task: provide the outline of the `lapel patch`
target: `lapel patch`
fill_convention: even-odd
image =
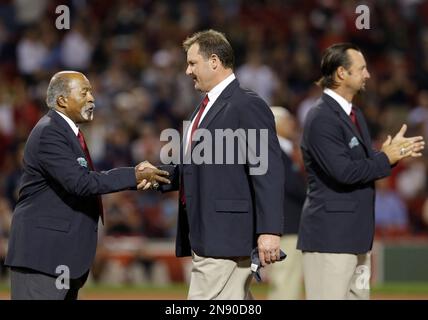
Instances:
[[[88,168],[87,167],[87,162],[85,158],[81,157],[80,157],[76,159],[80,166]]]
[[[351,149],[359,145],[359,141],[358,140],[355,136],[353,137],[352,138],[348,144],[350,149]]]

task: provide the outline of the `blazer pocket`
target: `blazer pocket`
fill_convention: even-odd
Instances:
[[[328,212],[342,213],[347,213],[354,212],[356,209],[358,205],[357,201],[347,200],[329,200],[325,202],[325,210]]]
[[[49,217],[41,217],[37,219],[37,223],[35,227],[40,228],[52,230],[64,232],[68,232],[70,230],[70,226],[71,222],[68,220],[59,218]]]
[[[231,212],[235,213],[248,212],[249,210],[249,205],[247,200],[216,200],[215,203],[215,208],[216,212]]]

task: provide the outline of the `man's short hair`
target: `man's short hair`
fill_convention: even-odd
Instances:
[[[183,49],[187,52],[192,45],[196,43],[199,45],[199,52],[203,57],[207,59],[213,54],[217,55],[222,64],[226,68],[233,69],[234,63],[234,55],[233,50],[230,44],[223,33],[211,29],[204,31],[198,32],[187,38],[183,43]]]
[[[69,81],[70,81],[68,77],[65,77],[58,74],[60,73],[56,73],[51,79],[47,90],[46,101],[47,105],[50,109],[54,109],[57,105],[57,99],[61,96],[67,97],[70,93],[71,91]]]
[[[341,66],[348,70],[351,65],[351,61],[349,56],[347,53],[347,49],[352,49],[361,52],[361,50],[355,45],[351,43],[339,43],[331,46],[326,49],[323,54],[321,62],[321,73],[322,77],[317,81],[317,85],[321,86],[323,88],[329,88],[333,89],[338,87],[338,83],[334,80],[334,76],[337,68]]]

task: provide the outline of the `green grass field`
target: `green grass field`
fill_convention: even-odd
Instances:
[[[138,285],[108,285],[88,284],[81,290],[80,299],[130,299],[134,300],[137,299],[146,300],[153,299],[157,300],[170,299],[175,300],[182,299],[186,299],[187,289],[187,284],[173,284],[166,286]],[[372,287],[372,299],[424,299],[428,300],[428,283],[391,283],[383,285]],[[265,299],[267,294],[268,287],[267,284],[260,284],[254,283],[252,286],[252,293],[256,299]],[[9,299],[9,285],[4,282],[0,284],[0,299]]]

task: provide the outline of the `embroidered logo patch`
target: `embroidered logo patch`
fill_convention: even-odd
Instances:
[[[85,158],[81,157],[80,157],[76,159],[80,166],[87,167],[87,162]]]
[[[348,144],[351,149],[359,145],[359,141],[358,140],[355,136],[350,140],[349,144]]]

